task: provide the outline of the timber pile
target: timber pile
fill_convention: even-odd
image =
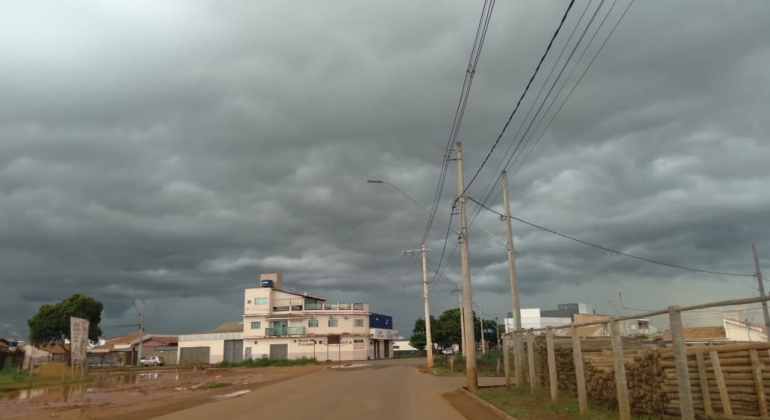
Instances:
[[[656,349],[646,349],[650,346],[636,340],[624,341],[624,358],[628,383],[631,390],[629,397],[633,414],[653,415],[661,413],[665,396],[660,392],[662,381],[657,366],[660,352]],[[584,369],[588,398],[592,403],[612,409],[617,408],[617,397],[614,372],[614,360],[612,354],[610,340],[606,339],[589,339],[581,341],[581,347],[584,363]],[[577,396],[577,388],[573,357],[572,342],[555,342],[555,352],[559,390]],[[545,347],[541,357],[539,383],[546,388],[549,384],[548,367]]]
[[[719,415],[726,414],[726,404],[734,415],[749,417],[761,418],[760,392],[764,393],[765,409],[770,402],[766,395],[770,389],[770,343],[746,343],[708,347],[693,347],[688,349],[688,366],[695,411],[699,414],[705,414],[707,404],[712,407],[713,412]],[[665,414],[679,415],[680,404],[673,351],[661,354],[660,364],[662,371],[662,390],[668,397]],[[717,351],[721,373],[716,372],[709,353],[711,351]],[[703,360],[703,372],[699,371],[696,353],[701,353]],[[723,381],[726,391],[724,403],[718,384]],[[752,364],[751,351],[757,352],[756,363]],[[705,381],[705,394],[702,388],[701,372]]]
[[[688,362],[690,382],[696,414],[700,417],[706,415],[706,408],[709,404],[712,412],[720,417],[726,413],[719,387],[719,378],[710,359],[709,351],[717,351],[725,387],[726,402],[734,415],[752,418],[762,418],[761,413],[770,403],[767,397],[770,392],[770,343],[746,343],[742,344],[688,348]],[[655,417],[680,416],[680,403],[673,349],[669,348],[662,349],[642,343],[624,342],[624,359],[632,414]],[[613,409],[617,409],[614,363],[608,340],[586,340],[581,342],[588,399],[591,403]],[[577,396],[577,389],[571,342],[560,340],[554,343],[559,391]],[[546,349],[544,345],[538,349],[538,383],[545,387],[549,387],[549,379]],[[706,390],[705,395],[701,388],[701,378],[695,353],[702,353]],[[760,393],[764,394],[766,403],[762,408],[759,402]],[[758,354],[753,366],[750,353],[753,349]],[[757,374],[760,379],[761,388],[755,379]]]

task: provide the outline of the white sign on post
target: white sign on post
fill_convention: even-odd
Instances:
[[[70,317],[70,349],[72,366],[76,366],[85,361],[87,356],[88,342],[89,320],[74,317]]]

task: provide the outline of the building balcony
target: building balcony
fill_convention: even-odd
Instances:
[[[282,328],[265,328],[265,336],[272,337],[289,336],[293,336],[297,335],[300,336],[305,335],[305,327],[286,327]]]
[[[368,311],[368,305],[364,303],[328,303],[307,303],[305,306],[305,310],[312,311]]]

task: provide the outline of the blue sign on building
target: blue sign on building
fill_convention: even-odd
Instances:
[[[393,329],[393,321],[391,316],[373,313],[371,313],[369,317],[369,328],[389,329]]]

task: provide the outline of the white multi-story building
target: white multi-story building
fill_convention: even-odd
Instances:
[[[258,358],[262,357],[294,359],[304,357],[313,357],[319,360],[363,360],[393,357],[393,342],[398,336],[389,316],[371,313],[367,303],[329,303],[323,298],[282,290],[282,277],[280,272],[260,275],[260,287],[245,290],[244,315],[243,325],[244,357]],[[340,340],[339,344],[334,343],[336,337]]]
[[[393,358],[393,343],[398,337],[398,332],[393,329],[392,317],[370,312],[369,305],[364,303],[330,303],[319,297],[282,290],[282,277],[280,273],[261,274],[259,287],[245,289],[243,320],[227,323],[212,331],[180,336],[179,363],[217,363],[221,361],[236,361],[266,357],[295,359],[304,357],[335,361]]]

